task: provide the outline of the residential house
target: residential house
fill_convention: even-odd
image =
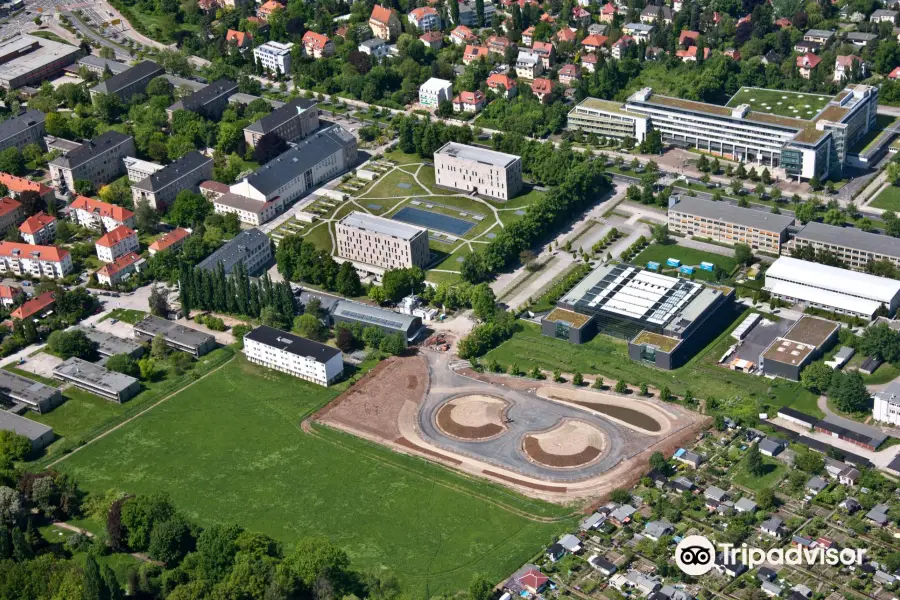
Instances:
[[[533,44],[534,40],[534,36],[535,30],[534,26],[530,26],[524,30],[521,35],[522,44],[529,47]]]
[[[21,287],[3,284],[0,284],[0,305],[6,308],[12,307],[18,300],[22,299],[25,295]]]
[[[358,46],[358,51],[369,55],[374,58],[380,58],[388,55],[391,46],[384,40],[379,38],[373,38],[362,42]]]
[[[533,94],[543,103],[548,101],[553,89],[552,81],[548,79],[539,77],[533,80],[531,87]]]
[[[673,456],[674,459],[678,461],[693,467],[697,469],[704,460],[702,456],[696,453],[682,449],[678,449]]]
[[[579,67],[570,63],[559,69],[558,76],[560,83],[566,86],[575,86],[579,80],[581,76]]]
[[[438,12],[435,8],[428,6],[415,8],[409,12],[407,17],[409,22],[416,26],[421,31],[432,31],[441,29],[441,20]]]
[[[641,23],[648,24],[655,24],[658,18],[662,18],[663,23],[667,25],[673,24],[674,14],[673,9],[667,6],[649,5],[642,10],[640,17]]]
[[[709,486],[704,493],[705,498],[714,500],[718,502],[723,502],[727,497],[727,492],[724,490],[716,486]]]
[[[41,278],[59,279],[65,277],[73,268],[71,256],[67,250],[53,246],[32,245],[28,244],[2,241],[0,245],[0,273],[11,273],[18,276]]]
[[[743,572],[747,571],[747,566],[737,560],[726,560],[726,556],[723,552],[716,555],[714,563],[714,567],[720,574],[727,575],[733,578],[740,576]]]
[[[485,43],[490,52],[497,54],[504,57],[506,52],[510,47],[514,47],[514,46],[507,37],[493,35],[488,37]]]
[[[520,49],[518,55],[516,63],[516,73],[519,78],[532,80],[539,76],[543,71],[543,65],[539,56],[530,50]]]
[[[806,489],[809,494],[813,495],[817,494],[823,490],[827,487],[827,482],[822,478],[818,476],[814,476],[807,481],[806,485]]]
[[[644,528],[643,535],[648,538],[656,542],[662,537],[672,535],[675,530],[673,524],[663,518],[662,520],[649,521]]]
[[[855,498],[851,497],[847,497],[839,503],[839,508],[844,510],[850,514],[854,513],[862,508],[861,504]]]
[[[686,30],[682,30],[680,34],[678,45],[685,47],[695,46],[700,35],[700,33],[696,31]]]
[[[599,62],[599,58],[597,54],[593,53],[589,53],[585,54],[582,54],[580,58],[580,63],[584,71],[591,73],[595,72],[597,63]]]
[[[458,112],[471,113],[476,113],[482,110],[486,103],[486,97],[481,91],[477,90],[473,92],[463,91],[452,100],[454,110]]]
[[[872,13],[869,20],[874,23],[878,23],[887,22],[895,25],[897,21],[898,12],[894,10],[878,9]]]
[[[803,40],[806,41],[810,41],[819,43],[826,46],[834,36],[835,32],[831,30],[825,30],[811,29],[804,33]]]
[[[793,48],[796,53],[801,54],[811,53],[815,54],[821,50],[822,46],[819,42],[809,41],[805,41],[801,40],[796,43]]]
[[[25,302],[20,306],[11,312],[12,319],[27,319],[42,315],[46,311],[52,308],[55,304],[55,294],[49,291],[41,294]]]
[[[624,55],[625,51],[635,43],[634,38],[629,35],[624,35],[616,41],[612,46],[611,54],[614,59],[620,60]]]
[[[452,83],[449,81],[433,77],[420,86],[419,91],[419,104],[426,107],[433,108],[437,108],[441,102],[450,100],[452,96]]]
[[[760,524],[760,530],[764,533],[772,537],[779,538],[784,535],[783,524],[783,520],[777,516],[772,516]]]
[[[127,279],[135,272],[140,272],[146,264],[146,260],[142,257],[134,252],[128,252],[97,270],[95,274],[99,283],[111,286],[115,286]]]
[[[857,47],[867,47],[873,44],[878,38],[878,34],[863,32],[853,31],[847,33],[845,36],[845,41]]]
[[[8,195],[13,198],[17,198],[21,193],[26,191],[35,192],[45,201],[56,196],[52,187],[24,178],[0,172],[0,184],[6,186]]]
[[[636,509],[630,505],[624,504],[618,507],[609,514],[608,520],[615,525],[621,527],[631,522],[632,516],[636,511]]]
[[[582,550],[581,541],[575,536],[571,534],[566,534],[561,537],[558,542],[568,553],[577,554]]]
[[[390,41],[400,35],[401,31],[401,24],[396,12],[391,8],[380,5],[375,5],[370,16],[369,25],[374,36],[379,39]]]
[[[622,31],[627,35],[632,37],[637,41],[641,41],[648,42],[650,35],[653,31],[654,27],[652,25],[644,23],[629,23],[624,25]]]
[[[735,61],[741,61],[741,53],[737,50],[733,48],[727,48],[723,53],[726,57],[730,58]]]
[[[252,43],[253,37],[251,33],[238,31],[239,30],[229,29],[226,35],[226,43],[231,43],[240,49],[244,49],[252,47]]]
[[[429,31],[418,37],[428,47],[435,52],[441,49],[443,45],[443,35],[438,31]]]
[[[591,22],[592,17],[590,12],[584,8],[580,6],[575,6],[572,11],[572,19],[579,27],[583,27],[588,26]]]
[[[181,247],[190,235],[192,231],[179,227],[162,235],[149,245],[148,250],[151,257],[159,252],[167,250],[174,251]]]
[[[603,575],[609,577],[616,573],[617,568],[614,564],[603,557],[597,555],[593,555],[588,558],[588,562],[592,567]]]
[[[854,74],[856,68],[857,78],[863,78],[867,76],[867,71],[866,64],[859,56],[853,55],[840,56],[840,55],[836,57],[833,79],[835,83],[840,83],[846,79],[851,79]]]
[[[609,38],[605,36],[596,34],[590,34],[582,40],[581,44],[585,51],[594,53],[603,51],[604,50]]]
[[[110,231],[101,237],[95,242],[95,246],[98,258],[104,262],[109,263],[129,252],[138,252],[140,246],[137,234],[134,230],[124,226],[120,226]]]
[[[96,189],[125,172],[124,157],[135,155],[134,138],[111,129],[84,143],[77,148],[53,159],[49,164],[50,175],[54,186],[61,191],[75,191],[77,181],[89,181]]]
[[[773,457],[777,455],[787,447],[787,441],[776,438],[768,437],[759,442],[758,447],[760,453],[766,456]]]
[[[317,59],[333,55],[335,50],[333,41],[328,36],[314,32],[310,30],[305,33],[302,39],[302,46],[306,55]]]
[[[157,77],[165,75],[165,69],[152,61],[145,60],[126,70],[102,81],[90,89],[91,100],[95,99],[100,94],[109,94],[117,96],[123,103],[127,103],[135,94],[142,94],[151,80]]]
[[[796,58],[796,64],[802,77],[806,79],[810,79],[812,72],[818,65],[822,59],[814,54],[807,53]]]
[[[576,35],[575,31],[567,27],[563,27],[556,33],[555,38],[557,43],[561,43],[565,42],[570,43],[574,43],[576,40]]]
[[[602,23],[591,23],[587,28],[587,35],[606,35],[609,29],[608,24]]]
[[[487,58],[489,54],[488,48],[484,46],[470,45],[466,46],[463,57],[463,64],[468,65],[482,58]]]
[[[57,219],[46,214],[42,211],[28,218],[19,226],[19,230],[25,242],[34,245],[46,245],[50,244],[55,240],[56,234],[56,225]]]
[[[838,479],[841,484],[847,486],[856,486],[861,475],[859,470],[850,466],[848,466],[838,474]]]
[[[268,0],[257,8],[256,14],[262,21],[267,22],[269,21],[273,13],[277,10],[283,10],[284,6],[276,0]]]
[[[553,45],[548,42],[535,41],[532,45],[532,52],[539,57],[545,70],[549,69],[553,65],[555,58],[555,51]]]
[[[603,6],[600,12],[600,22],[609,24],[613,22],[618,13],[618,8],[611,2],[609,2]]]
[[[698,46],[691,46],[684,50],[678,50],[675,55],[680,58],[684,62],[697,62]],[[703,59],[705,60],[709,58],[710,52],[709,48],[703,48]]]
[[[6,232],[9,228],[17,226],[24,216],[24,210],[21,204],[9,197],[2,197],[0,200],[0,231]]]
[[[506,75],[495,73],[489,76],[486,82],[487,87],[500,97],[508,99],[517,95],[517,86],[515,80]]]
[[[455,28],[450,34],[451,41],[455,44],[458,45],[468,44],[478,39],[477,38],[470,28],[461,24]]]
[[[871,509],[865,516],[866,519],[879,526],[883,527],[889,523],[890,519],[888,516],[889,506],[886,504],[878,504]]]
[[[734,504],[734,508],[736,512],[741,513],[754,513],[757,509],[757,504],[752,500],[745,497],[740,499]]]

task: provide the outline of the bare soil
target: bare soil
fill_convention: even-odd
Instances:
[[[548,453],[541,446],[539,440],[531,436],[527,436],[524,441],[524,449],[529,458],[540,464],[556,468],[568,468],[585,465],[600,456],[601,450],[592,446],[587,447],[579,453],[564,455]]]
[[[469,426],[463,425],[453,420],[452,414],[454,406],[450,404],[445,404],[438,412],[436,416],[438,426],[446,433],[452,436],[463,439],[472,440],[479,440],[492,437],[504,431],[504,427],[494,423],[489,423],[479,426]]]

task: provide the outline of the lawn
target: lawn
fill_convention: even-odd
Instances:
[[[710,262],[716,264],[729,274],[733,271],[737,264],[733,257],[681,246],[675,244],[663,245],[652,243],[633,259],[634,264],[644,266],[650,261],[658,262],[661,266],[661,271],[667,275],[678,276],[678,268],[666,268],[666,259],[673,258],[680,260],[682,265],[695,267],[694,278],[709,281],[715,281],[713,273],[699,269],[700,262]]]
[[[359,195],[365,195],[363,199],[390,198],[399,198],[420,195],[425,195],[429,193],[416,183],[412,174],[400,169],[395,169],[378,180],[367,190]],[[410,187],[399,187],[402,185],[407,185]]]
[[[727,103],[727,107],[735,107],[742,104],[750,104],[751,110],[789,117],[797,117],[809,120],[830,102],[832,96],[747,87],[742,87]]]
[[[900,211],[900,186],[892,185],[888,185],[870,204],[871,207],[894,211]]]
[[[526,189],[526,191],[504,202],[498,200],[488,199],[488,201],[497,208],[512,208],[519,209],[527,207],[545,196],[545,192],[535,189]]]
[[[102,317],[99,321],[104,321],[108,319],[116,319],[123,322],[128,323],[133,325],[142,320],[149,314],[148,312],[134,309],[129,309],[117,308]]]
[[[743,460],[734,467],[732,481],[739,485],[752,490],[757,491],[765,487],[773,487],[784,475],[787,469],[785,465],[779,461],[762,456],[762,463],[764,467],[764,473],[759,476],[755,476],[747,472]]]
[[[318,248],[331,252],[332,250],[333,242],[329,223],[323,222],[308,231],[303,237],[306,241],[313,243]]]
[[[418,458],[396,454],[384,448],[331,429],[316,427],[312,433],[302,431],[300,420],[341,393],[347,384],[325,388],[255,366],[238,357],[226,367],[137,419],[58,464],[56,468],[72,474],[88,492],[116,488],[135,493],[167,492],[179,509],[202,525],[236,522],[249,529],[264,532],[284,542],[288,548],[303,536],[324,535],[349,552],[353,568],[395,573],[410,597],[448,593],[465,588],[475,573],[483,573],[496,582],[530,558],[561,531],[574,525],[566,509],[524,498],[497,486],[465,478]],[[525,516],[534,514],[562,518],[549,524]]]
[[[60,43],[72,46],[73,44],[51,31],[45,31],[39,30],[30,32],[30,35],[46,39]]]
[[[427,162],[422,157],[415,153],[411,154],[403,152],[399,150],[394,150],[385,153],[384,158],[395,161],[400,165],[419,163]]]

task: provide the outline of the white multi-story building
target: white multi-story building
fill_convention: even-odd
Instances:
[[[568,113],[567,128],[571,130],[580,130],[587,133],[594,133],[603,137],[628,138],[642,140],[646,135],[649,124],[649,119],[634,113],[628,113],[620,103],[594,98],[586,98]]]
[[[140,272],[146,263],[145,259],[134,252],[129,252],[106,264],[96,271],[96,277],[98,282],[105,285],[114,286],[130,277],[135,272]]]
[[[289,74],[291,66],[291,52],[294,44],[270,41],[253,49],[255,59],[259,61],[263,68],[267,69],[273,73]]]
[[[436,184],[443,187],[465,191],[504,201],[513,197],[523,188],[521,159],[517,156],[453,142],[448,142],[434,154]]]
[[[28,218],[19,226],[19,230],[26,243],[36,245],[50,244],[55,239],[57,218],[48,215],[42,211]]]
[[[424,267],[428,264],[430,257],[427,229],[394,220],[359,212],[352,212],[341,220],[335,227],[338,255],[357,263],[363,263],[385,269],[393,269],[415,267]]]
[[[410,23],[414,25],[420,30],[424,32],[441,29],[441,20],[438,12],[435,8],[428,6],[416,8],[410,11],[407,18]]]
[[[424,106],[435,108],[443,101],[449,101],[452,97],[452,83],[449,81],[433,77],[420,86],[419,93],[419,103]]]
[[[79,195],[70,205],[70,218],[78,225],[92,229],[100,229],[102,223],[103,230],[110,231],[124,225],[130,228],[135,228],[135,216],[133,212],[120,206],[107,203]]]
[[[874,394],[873,419],[878,422],[892,424],[890,425],[900,426],[900,385],[896,382],[891,382],[885,389]]]
[[[164,165],[139,159],[134,157],[125,157],[124,162],[128,178],[131,183],[137,183],[164,168]]]
[[[227,193],[216,197],[212,200],[215,213],[223,215],[235,213],[241,222],[256,226],[266,223],[280,213],[283,208],[283,203],[278,199],[266,202],[231,193]]]
[[[2,241],[0,245],[0,273],[11,273],[18,276],[45,277],[52,279],[59,279],[71,272],[73,267],[71,257],[67,250],[53,246],[44,246]]]
[[[124,226],[120,226],[104,235],[96,241],[95,246],[98,258],[105,263],[110,263],[122,256],[130,252],[139,252],[139,243],[137,233],[133,230]]]
[[[518,55],[515,67],[518,78],[530,79],[532,80],[539,76],[543,73],[543,64],[540,56],[530,50],[520,49]]]
[[[245,335],[243,352],[249,361],[268,368],[283,372],[298,378],[326,387],[335,382],[343,373],[343,359],[341,351],[336,348],[266,326],[260,326]]]

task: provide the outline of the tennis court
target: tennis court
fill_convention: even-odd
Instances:
[[[474,222],[469,221],[433,212],[411,207],[404,207],[393,216],[392,219],[426,228],[449,233],[456,236],[462,236],[475,226]]]

